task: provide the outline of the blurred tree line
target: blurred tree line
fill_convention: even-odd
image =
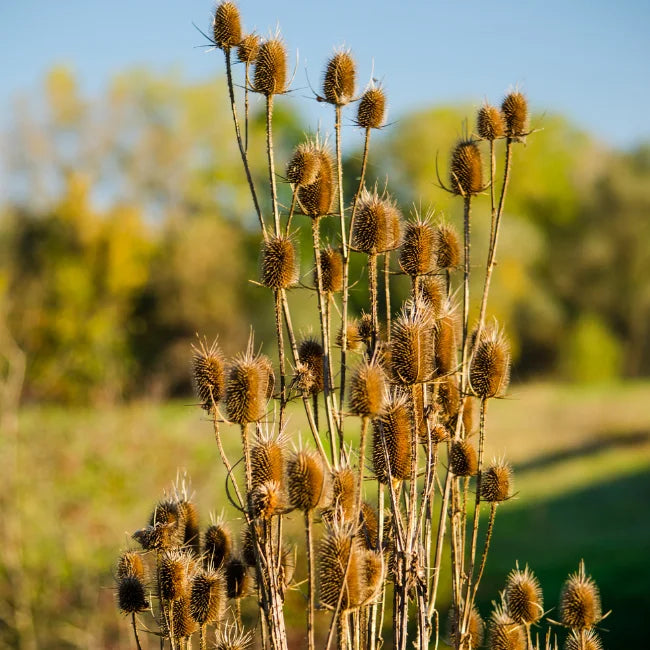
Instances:
[[[250,281],[257,277],[259,234],[234,139],[222,83],[188,83],[179,77],[132,71],[116,78],[104,94],[93,99],[80,96],[73,74],[61,67],[51,72],[39,97],[17,102],[2,152],[6,193],[0,209],[0,313],[27,358],[26,397],[71,402],[111,401],[124,397],[177,394],[188,389],[189,347],[197,332],[218,337],[228,354],[241,350],[253,325],[258,342],[273,340],[270,296]],[[541,130],[530,137],[526,147],[517,147],[491,309],[506,324],[516,352],[516,377],[545,375],[585,381],[650,374],[650,247],[650,145],[627,152],[611,151],[560,117],[546,115],[532,121]],[[370,173],[381,187],[387,182],[407,214],[414,205],[423,211],[433,209],[458,225],[460,206],[436,186],[436,164],[445,178],[446,154],[474,114],[473,107],[435,108],[409,115],[384,131],[371,155]],[[306,130],[288,98],[276,108],[276,156],[280,174],[290,151]],[[264,118],[256,111],[251,122],[251,158],[255,176],[264,181]],[[489,198],[475,209],[474,230],[487,238]],[[358,169],[359,151],[352,151],[346,161],[346,180],[350,187]],[[299,327],[309,328],[304,299],[293,295]],[[310,248],[305,240],[303,272],[309,284]],[[485,247],[476,249],[473,265],[484,265]],[[285,185],[281,199],[290,200]]]

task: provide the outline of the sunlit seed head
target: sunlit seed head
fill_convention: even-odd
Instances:
[[[579,630],[593,627],[602,619],[602,610],[599,590],[592,577],[586,574],[583,560],[581,562],[578,571],[570,575],[563,586],[560,598],[560,610],[561,622],[567,626]]]
[[[297,280],[299,272],[299,265],[294,246],[291,238],[280,235],[267,238],[262,244],[261,257],[260,280],[262,285],[274,289],[285,289],[291,287]]]
[[[382,127],[384,123],[386,114],[386,96],[384,90],[379,86],[370,86],[363,94],[358,104],[357,119],[357,123],[361,128],[370,129],[378,129]]]
[[[506,135],[515,140],[521,140],[528,134],[529,126],[528,103],[526,98],[521,92],[515,91],[508,94],[503,100],[501,110],[506,128]]]
[[[310,511],[318,507],[325,492],[325,472],[319,456],[314,451],[300,450],[290,459],[287,466],[287,477],[289,502],[291,506],[304,511]]]
[[[232,551],[232,534],[225,524],[221,523],[217,523],[210,526],[206,529],[203,538],[203,549],[204,565],[219,568],[223,566],[230,558]]]
[[[332,104],[340,106],[347,104],[353,99],[355,91],[356,67],[355,63],[349,51],[344,51],[337,52],[331,57],[327,64],[324,76],[323,85],[323,92],[325,100]]]
[[[450,167],[450,180],[451,190],[454,194],[464,196],[471,196],[479,193],[484,190],[483,175],[483,169],[481,153],[479,148],[475,142],[471,140],[462,140],[457,143],[452,152]]]
[[[237,53],[238,60],[241,62],[249,65],[255,62],[259,51],[260,43],[260,36],[254,33],[250,33],[243,37],[238,46]]]
[[[477,133],[483,140],[493,141],[504,136],[505,132],[505,126],[502,113],[495,107],[487,103],[480,107],[477,116]]]
[[[527,566],[523,571],[518,568],[514,570],[508,575],[505,592],[505,600],[508,614],[514,622],[524,624],[536,623],[542,616],[544,612],[542,591],[538,580],[532,571]]]
[[[469,376],[470,386],[476,395],[482,399],[494,398],[502,396],[507,388],[510,377],[510,352],[509,345],[504,335],[495,324],[483,329],[474,354],[471,360]]]
[[[411,447],[412,425],[406,397],[392,393],[385,403],[380,415],[373,420],[373,433],[372,450],[373,468],[378,481],[383,484],[388,484],[389,477],[398,481],[409,479],[412,455]]]
[[[232,2],[227,1],[221,3],[217,6],[213,20],[213,36],[215,44],[221,49],[226,51],[238,45],[242,39],[242,32],[240,15],[237,6]]]
[[[380,414],[383,404],[386,382],[385,372],[377,362],[371,361],[365,361],[357,367],[352,376],[350,384],[349,404],[352,414],[364,417],[375,417]]]
[[[478,469],[478,462],[476,450],[472,443],[466,440],[457,440],[452,443],[450,458],[450,465],[453,472],[456,476],[471,476],[475,475]]]
[[[315,181],[309,184],[301,185],[298,192],[298,200],[304,214],[313,218],[326,216],[331,213],[336,191],[336,185],[334,172],[335,168],[331,153],[325,144],[315,140],[312,145],[318,156],[319,160],[318,171]]]
[[[285,43],[279,38],[272,38],[263,42],[259,47],[256,60],[253,79],[253,88],[256,92],[269,96],[286,92],[287,80],[287,53]]]
[[[291,183],[299,187],[311,185],[316,182],[320,171],[321,161],[320,149],[312,140],[304,143],[299,144],[294,151],[286,169],[287,180]]]
[[[403,272],[412,277],[425,275],[433,271],[436,265],[436,249],[435,230],[429,222],[418,218],[414,221],[408,222],[405,228],[400,252],[399,263]]]
[[[324,293],[335,293],[342,290],[343,282],[343,260],[341,254],[329,246],[320,252],[320,262],[322,285]],[[316,272],[314,272],[314,285],[317,286],[317,281]]]
[[[204,338],[196,346],[192,346],[193,355],[192,362],[192,371],[194,387],[202,407],[207,411],[211,411],[224,395],[225,383],[225,374],[224,359],[216,340],[209,346]]]
[[[206,569],[200,571],[192,578],[190,590],[190,614],[196,623],[201,625],[220,622],[225,614],[226,602],[226,581],[224,573],[220,570]]]
[[[311,373],[312,380],[311,393],[316,394],[320,392],[324,389],[324,351],[321,344],[313,338],[308,338],[301,341],[298,350],[299,361],[307,367]]]
[[[481,498],[485,501],[492,503],[502,502],[510,497],[512,490],[512,469],[510,465],[504,462],[500,462],[492,465],[482,472],[481,481]]]
[[[394,201],[388,196],[380,197],[376,191],[371,193],[364,189],[360,197],[353,227],[352,236],[352,247],[367,254],[376,254],[395,249],[399,246],[401,238],[401,215]]]
[[[458,235],[453,227],[447,224],[440,224],[436,230],[436,241],[435,252],[438,266],[443,269],[452,269],[458,266],[460,258],[460,247]]]

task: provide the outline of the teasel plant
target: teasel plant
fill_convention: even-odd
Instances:
[[[284,602],[288,590],[300,592],[306,604],[305,647],[378,650],[389,639],[395,649],[436,647],[444,639],[457,650],[477,648],[486,635],[492,648],[534,648],[531,630],[544,616],[541,592],[531,571],[515,569],[487,626],[478,611],[477,596],[488,557],[499,508],[513,496],[513,470],[505,458],[485,462],[489,402],[507,395],[510,373],[510,351],[503,325],[488,317],[488,300],[512,168],[512,150],[530,135],[527,99],[518,89],[507,94],[499,108],[486,104],[479,108],[474,132],[466,132],[450,152],[448,179],[439,185],[462,201],[463,229],[460,234],[435,210],[412,209],[405,217],[389,191],[366,182],[372,132],[386,126],[387,91],[373,80],[360,92],[353,52],[339,48],[328,58],[315,99],[332,109],[333,136],[316,133],[297,143],[287,160],[275,160],[274,102],[291,91],[287,48],[278,31],[265,38],[245,31],[238,7],[228,0],[217,5],[208,44],[224,53],[226,85],[238,150],[261,233],[258,286],[273,293],[276,351],[267,358],[251,334],[247,348],[228,359],[216,339],[198,338],[193,347],[191,364],[198,405],[207,414],[227,477],[223,494],[240,516],[240,533],[220,516],[202,530],[187,482],[181,479],[155,508],[147,525],[132,535],[140,550],[127,549],[119,560],[116,577],[118,607],[130,617],[137,647],[143,631],[157,634],[162,646],[184,650],[197,635],[200,647],[228,648],[244,648],[253,642],[272,650],[288,649]],[[564,587],[560,624],[570,629],[567,648],[598,648],[595,627],[603,617],[593,584],[582,568]],[[249,153],[250,96],[260,95],[265,114],[265,180],[252,174]],[[360,130],[363,145],[357,179],[348,195],[343,182],[342,128],[349,123]],[[360,256],[367,273],[368,296],[362,313],[352,313],[350,291],[359,278],[350,278],[352,256]],[[287,295],[290,290],[315,295],[313,321],[296,327]],[[491,223],[484,267],[472,261],[472,221],[478,218]],[[447,627],[440,624],[440,589],[444,549],[450,549],[451,598]],[[391,285],[400,274],[410,281],[408,296],[400,306],[391,303]],[[301,403],[310,440],[303,440],[289,416]],[[301,269],[297,240],[311,240],[311,267]],[[258,630],[241,611],[245,602],[258,608]],[[298,520],[304,528],[304,540],[290,537],[288,522]],[[470,297],[471,275],[481,273],[482,293]],[[318,638],[315,620],[329,615],[326,639]],[[233,454],[232,431],[237,431],[241,450]],[[295,552],[301,579],[294,581]],[[291,196],[284,206],[278,195]]]

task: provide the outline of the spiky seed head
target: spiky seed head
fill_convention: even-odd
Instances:
[[[318,506],[324,494],[325,482],[325,475],[322,463],[319,456],[313,452],[305,450],[300,450],[288,461],[287,474],[289,503],[293,507],[305,511],[311,511]]]
[[[381,366],[375,361],[365,361],[356,368],[350,383],[349,405],[352,413],[362,417],[375,417],[381,413],[386,385],[385,373]]]
[[[320,152],[314,142],[309,141],[304,143],[299,144],[294,151],[286,169],[287,180],[291,183],[299,187],[311,185],[316,182],[320,171],[321,159]]]
[[[225,400],[228,419],[238,424],[244,424],[260,420],[264,415],[266,407],[269,376],[260,362],[260,358],[252,355],[250,352],[235,358],[228,369]]]
[[[482,399],[492,398],[502,396],[507,388],[510,376],[510,352],[509,345],[504,335],[495,325],[484,328],[470,364],[469,378],[470,386],[476,395]]]
[[[489,646],[490,650],[526,650],[526,635],[522,625],[515,623],[505,611],[503,607],[500,605],[493,610],[490,621],[489,628]]]
[[[466,440],[455,440],[452,445],[450,455],[450,465],[453,472],[456,476],[472,476],[477,473],[478,465],[477,453],[472,443]]]
[[[238,60],[241,62],[249,65],[255,62],[259,51],[260,43],[260,36],[254,33],[250,33],[243,37],[238,46],[237,53]]]
[[[362,341],[366,343],[370,342],[374,333],[374,328],[373,324],[372,315],[364,312],[361,316],[359,320],[359,336],[361,337]]]
[[[329,246],[320,252],[320,262],[322,285],[324,293],[333,293],[341,291],[343,284],[343,260],[341,254]],[[316,272],[314,272],[314,285],[318,286]]]
[[[174,635],[177,639],[190,637],[197,629],[197,624],[191,615],[189,595],[182,597],[174,603],[172,618],[173,618],[173,631]]]
[[[460,247],[458,235],[452,226],[445,224],[440,224],[436,230],[436,257],[438,266],[443,269],[453,269],[459,264],[460,256]]]
[[[167,537],[170,546],[182,546],[185,534],[185,519],[177,501],[174,499],[166,499],[157,503],[150,517],[149,524],[154,530],[159,531],[154,537],[160,537],[159,543],[165,543]]]
[[[378,520],[377,515],[370,503],[364,501],[361,505],[359,515],[359,523],[357,537],[362,547],[369,550],[375,550],[378,545]]]
[[[219,622],[224,616],[226,604],[226,582],[224,573],[219,570],[208,570],[200,570],[192,579],[190,593],[190,613],[195,622],[201,625]]]
[[[373,550],[367,549],[362,552],[360,560],[363,590],[361,604],[365,605],[373,601],[377,596],[382,586],[384,577],[384,564],[382,554]]]
[[[311,393],[316,394],[324,389],[324,352],[321,344],[312,338],[307,338],[301,342],[298,351],[299,361],[307,366],[311,373],[312,380]]]
[[[499,462],[492,465],[482,472],[481,481],[481,498],[485,501],[492,503],[496,503],[501,502],[509,498],[512,490],[512,470],[509,464],[503,462]]]
[[[475,142],[471,140],[461,140],[456,144],[451,156],[450,171],[450,180],[451,190],[455,195],[466,196],[476,195],[484,189],[483,178],[483,170],[481,153],[479,148]]]
[[[354,512],[356,500],[356,478],[354,473],[350,467],[344,466],[337,470],[333,470],[331,476],[331,511],[341,514],[344,520],[349,521],[352,517]]]
[[[247,594],[250,584],[250,578],[247,571],[247,567],[241,559],[237,557],[232,557],[226,565],[225,570],[227,590],[227,594],[228,598],[238,599],[243,597]]]
[[[358,351],[363,343],[363,339],[360,334],[360,323],[359,319],[353,319],[348,321],[346,329],[346,345],[348,350],[353,351]],[[341,348],[343,344],[343,329],[341,328],[338,333],[336,343]]]
[[[285,590],[292,582],[295,572],[295,547],[285,547],[282,552],[279,570],[279,582]]]
[[[118,580],[117,593],[117,601],[119,609],[126,614],[141,612],[148,609],[149,605],[146,598],[145,585],[140,577],[133,575],[129,575],[123,577]]]
[[[411,448],[412,425],[406,398],[394,395],[386,402],[378,418],[373,420],[373,439],[372,454],[374,471],[378,481],[383,484],[388,484],[390,469],[390,476],[395,480],[405,480],[409,478],[412,457]]]
[[[434,345],[432,333],[431,322],[426,311],[421,310],[417,312],[413,311],[404,311],[393,323],[390,347],[391,355],[391,372],[393,380],[399,384],[410,385],[421,383],[431,376],[432,370],[433,351]]]
[[[319,560],[320,592],[320,599],[325,606],[332,608],[336,607],[339,599],[339,593],[343,592],[341,607],[344,612],[355,607],[361,603],[363,596],[363,568],[360,564],[361,554],[361,549],[357,540],[348,528],[335,526],[323,538],[320,545]]]
[[[136,551],[125,551],[120,557],[117,566],[116,576],[118,580],[126,578],[137,578],[141,580],[145,580],[145,570],[141,555]]]
[[[463,427],[466,437],[468,437],[475,431],[475,423],[477,420],[476,414],[477,408],[477,399],[470,395],[469,395],[464,398],[463,415]]]
[[[177,527],[176,523],[164,524],[161,523],[154,526],[148,526],[138,530],[133,533],[132,538],[140,544],[144,550],[158,550],[167,549],[178,545],[177,534]]]
[[[329,149],[322,143],[316,141],[312,144],[319,158],[319,167],[315,182],[299,187],[298,200],[305,216],[318,217],[326,216],[331,213],[332,207],[336,192],[336,186],[334,174],[334,163]]]
[[[429,274],[436,266],[435,243],[435,230],[428,221],[418,219],[407,224],[405,229],[400,253],[399,262],[402,271],[412,277]]]
[[[458,321],[455,311],[451,310],[443,310],[446,312],[436,321],[434,331],[434,346],[433,344],[435,368],[437,376],[443,376],[448,375],[455,371],[457,366],[457,343]]]
[[[285,289],[295,284],[299,273],[298,262],[294,246],[290,238],[281,235],[270,237],[263,242],[261,252],[260,280],[262,285],[274,289]]]
[[[164,600],[175,601],[185,595],[187,588],[188,573],[190,564],[190,558],[184,551],[178,550],[171,550],[165,552],[161,557],[159,564],[159,577],[160,595]]]
[[[581,633],[579,630],[572,630],[571,631],[565,642],[564,650],[602,650],[603,646],[599,637],[595,630],[587,630]]]
[[[504,98],[501,109],[505,126],[506,135],[511,138],[516,140],[520,140],[528,134],[529,126],[528,103],[526,98],[521,92],[515,91],[510,93]]]
[[[203,541],[203,548],[204,566],[211,566],[217,568],[222,567],[229,559],[232,552],[232,536],[230,530],[222,523],[209,525],[204,534]]]
[[[340,106],[347,104],[353,99],[355,92],[356,66],[354,61],[349,51],[341,51],[335,53],[328,61],[324,76],[323,87],[323,92],[325,100],[329,103]]]
[[[149,525],[154,526],[157,524],[179,524],[179,518],[178,502],[173,499],[166,499],[157,503],[153,510],[149,520]]]
[[[443,278],[434,275],[418,278],[419,291],[419,295],[422,302],[430,312],[433,318],[437,318],[442,311],[446,300],[446,284]]]
[[[477,130],[479,137],[485,140],[493,141],[504,136],[505,132],[505,126],[502,113],[495,107],[487,103],[480,107],[477,116]]]
[[[246,632],[240,629],[236,623],[231,625],[227,624],[219,627],[216,633],[216,643],[215,650],[248,650],[252,641],[253,636],[250,631]]]
[[[450,375],[442,379],[438,387],[438,392],[437,401],[448,421],[456,417],[458,413],[460,401],[459,392],[456,378]]]
[[[468,632],[470,637],[469,644],[469,648],[479,648],[483,643],[485,626],[482,618],[476,607],[472,605],[469,618]],[[456,630],[458,626],[457,613],[456,609],[452,608],[449,613],[449,618],[448,623],[450,636],[453,644],[455,639]]]
[[[225,385],[225,376],[224,359],[216,340],[209,346],[203,339],[198,346],[193,346],[192,370],[194,387],[203,409],[210,412],[213,407],[213,400],[216,405],[223,397]]]
[[[241,42],[242,38],[242,32],[240,15],[237,6],[232,2],[227,1],[221,3],[217,6],[213,20],[213,36],[215,44],[222,50],[227,51]]]
[[[560,598],[560,610],[561,622],[567,626],[579,630],[593,627],[602,619],[602,610],[599,590],[594,580],[586,574],[583,560],[581,561],[578,571],[570,575],[563,586]]]
[[[380,197],[376,191],[368,192],[365,188],[360,197],[352,234],[352,245],[355,249],[370,255],[384,252],[395,248],[399,246],[401,235],[401,214],[392,199],[388,196]]]
[[[385,119],[386,111],[386,96],[383,88],[379,87],[371,86],[364,92],[358,105],[357,120],[358,126],[367,129],[378,129],[382,127]]]
[[[261,354],[256,357],[257,364],[264,388],[263,392],[266,400],[268,401],[273,395],[275,383],[275,376],[271,360],[265,355]]]
[[[242,530],[241,537],[241,555],[245,564],[250,567],[255,567],[257,561],[256,559],[255,542],[253,534],[253,526],[249,525],[245,525]]]
[[[251,514],[256,518],[270,520],[273,516],[278,514],[283,508],[283,500],[281,486],[277,481],[268,481],[256,487],[249,493],[249,499]]]
[[[253,80],[253,90],[268,97],[274,95],[286,92],[287,78],[287,53],[285,43],[279,38],[272,38],[261,43],[256,58]]]
[[[197,557],[200,553],[200,538],[199,515],[196,505],[190,501],[183,499],[178,502],[179,512],[184,523],[184,534],[182,544],[185,548],[189,550]]]
[[[448,440],[449,440],[450,436],[449,430],[443,424],[437,423],[430,427],[430,436],[432,444],[439,444]],[[428,443],[428,439],[424,439],[422,442]]]
[[[258,439],[251,448],[250,455],[252,486],[254,488],[270,481],[276,481],[281,488],[284,482],[285,449],[282,438],[278,439]]]
[[[523,571],[518,568],[511,571],[507,579],[505,593],[505,598],[508,614],[515,623],[528,624],[537,622],[544,613],[542,591],[538,580],[532,571],[526,566]]]

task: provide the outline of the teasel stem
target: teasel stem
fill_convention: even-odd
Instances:
[[[357,522],[358,521],[361,508],[363,481],[365,465],[365,450],[367,433],[369,418],[364,416],[362,419],[359,441],[359,473],[357,487],[357,501],[355,505],[355,512],[353,521]]]
[[[137,650],[142,650],[137,629],[136,621],[135,612],[131,612],[131,621],[135,640],[137,648]]]
[[[249,131],[249,77],[250,63],[247,61],[245,64],[245,81],[244,94],[245,116],[245,137],[244,148],[246,155],[248,151]]]
[[[274,160],[272,121],[273,107],[273,94],[268,94],[266,100],[266,124],[267,146],[267,152],[269,171],[269,178],[271,195],[271,199],[275,228],[275,233],[278,237],[281,231],[277,199],[277,190]]]
[[[381,594],[379,606],[375,603],[371,604],[370,615],[369,646],[370,650],[375,650],[377,646],[377,642],[381,640],[381,630],[383,621],[385,594],[385,582],[381,590]],[[378,523],[377,546],[378,551],[383,554],[384,508],[385,491],[384,486],[381,482],[377,481],[377,501]],[[379,611],[379,637],[377,634],[377,617]]]
[[[285,229],[285,236],[288,237],[289,235],[291,222],[295,211],[295,207],[297,203],[297,198],[299,189],[299,185],[295,185],[292,191],[292,199]]]
[[[346,611],[341,611],[338,617],[338,621],[336,626],[337,632],[337,638],[338,650],[349,650],[349,634],[348,615]]]
[[[309,650],[314,650],[314,593],[315,578],[314,573],[313,538],[312,516],[310,510],[304,512],[308,571],[308,615],[307,619],[308,627],[308,644]]]
[[[390,293],[390,250],[384,253],[384,279],[385,297],[386,319],[386,336],[387,342],[390,342],[392,315]]]
[[[174,601],[170,600],[169,603],[169,619],[168,628],[170,640],[170,645],[173,650],[175,650],[175,645],[176,647],[174,632],[173,617]]]
[[[369,295],[371,306],[371,314],[373,326],[371,341],[370,357],[372,358],[376,348],[379,325],[378,314],[377,278],[377,254],[370,254],[368,257],[368,269]]]
[[[247,493],[250,493],[252,489],[252,472],[250,452],[247,429],[247,424],[240,424],[242,446],[244,454],[246,474],[246,481]],[[248,503],[244,502],[245,511],[248,513]]]
[[[282,430],[284,422],[284,417],[287,401],[286,387],[285,354],[282,315],[282,297],[280,288],[274,291],[275,297],[275,309],[276,331],[278,346],[278,350],[280,377],[280,401],[279,424],[279,430]]]
[[[481,579],[483,575],[486,564],[488,552],[492,536],[498,502],[492,502],[491,504],[490,515],[487,528],[485,542],[480,565],[476,580],[475,580],[472,594],[472,598],[470,602],[470,608],[475,601]]]
[[[264,238],[267,236],[261,209],[258,200],[253,181],[249,166],[247,154],[242,141],[234,93],[234,88],[232,76],[231,53],[230,48],[225,48],[224,51],[226,63],[226,70],[231,109],[234,124],[236,136],[251,195]]]
[[[471,224],[470,220],[471,214],[471,195],[464,196],[464,261],[463,284],[463,349],[461,367],[461,399],[464,401],[467,377],[467,351],[469,320],[469,314],[470,270],[471,242],[470,238]],[[459,409],[459,420],[463,418]]]
[[[206,628],[206,624],[202,624],[199,629],[199,649],[202,650],[207,650],[207,645],[205,636]]]

